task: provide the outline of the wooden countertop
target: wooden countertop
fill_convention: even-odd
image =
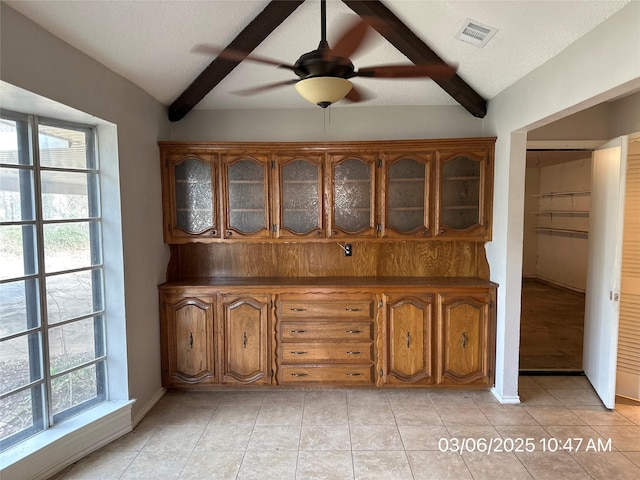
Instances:
[[[294,287],[346,288],[350,289],[373,288],[377,289],[402,287],[439,289],[460,288],[497,288],[497,284],[493,282],[474,277],[211,277],[207,278],[196,278],[164,283],[158,286],[162,290],[170,290],[175,288],[196,287],[215,287],[219,288],[234,287],[267,288],[274,288],[278,289]]]

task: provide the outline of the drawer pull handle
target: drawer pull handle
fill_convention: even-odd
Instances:
[[[354,308],[349,307],[345,308],[346,311],[351,312],[356,312],[361,311],[361,308]]]
[[[243,332],[243,348],[247,348],[248,339],[247,334],[246,332]]]
[[[362,376],[362,373],[346,373],[346,376]]]
[[[462,337],[462,348],[465,349],[467,349],[466,348],[468,341],[466,332],[463,332]]]
[[[294,312],[303,312],[307,310],[306,308],[291,308],[290,310]]]
[[[309,353],[305,351],[304,351],[291,351],[290,353],[294,355],[305,355]]]
[[[291,376],[296,377],[301,377],[308,376],[308,374],[306,373],[291,373]]]
[[[362,333],[362,330],[356,330],[350,329],[352,330],[346,330],[346,333],[351,334],[357,334]]]
[[[298,333],[307,333],[307,330],[291,330],[291,333],[297,334]]]
[[[363,352],[357,351],[347,351],[346,353],[349,355],[359,355]]]
[[[407,332],[406,337],[406,348],[410,348],[411,344],[411,337],[410,332]]]
[[[193,349],[193,334],[191,331],[189,334],[189,348]]]

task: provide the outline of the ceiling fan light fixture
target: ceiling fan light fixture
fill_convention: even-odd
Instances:
[[[297,92],[306,100],[314,104],[324,108],[344,98],[351,90],[353,86],[349,80],[338,77],[324,76],[322,77],[312,77],[298,81],[295,85]]]

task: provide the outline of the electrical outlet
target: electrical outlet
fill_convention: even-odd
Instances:
[[[346,257],[348,257],[352,256],[352,245],[348,243],[345,243],[344,246],[344,253]]]

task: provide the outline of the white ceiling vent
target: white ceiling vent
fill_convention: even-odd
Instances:
[[[467,18],[465,22],[456,35],[456,38],[460,40],[474,45],[481,48],[490,40],[497,31],[497,29],[495,28]]]

